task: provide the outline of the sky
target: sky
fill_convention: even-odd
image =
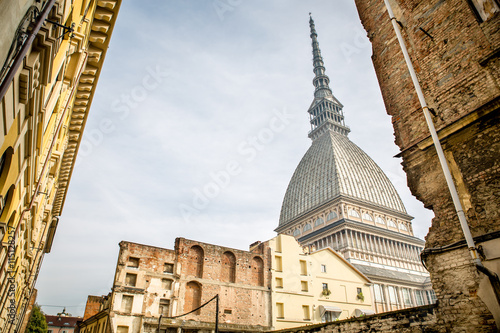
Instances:
[[[38,302],[46,314],[56,314],[64,308],[74,316],[82,316],[88,295],[106,295],[111,291],[119,248],[119,242],[123,240],[173,249],[176,236],[244,250],[256,240],[264,241],[274,237],[286,188],[297,165],[311,144],[307,134],[310,128],[307,110],[313,99],[312,52],[308,20],[310,11],[315,21],[320,46],[333,93],[344,105],[345,120],[351,131],[349,138],[366,152],[384,171],[397,189],[413,221],[414,234],[422,239],[427,233],[433,214],[411,195],[397,153],[390,117],[386,113],[371,59],[371,46],[362,27],[353,1],[309,0],[197,0],[141,1],[123,0],[92,104],[84,135],[51,252],[45,256],[37,283]]]

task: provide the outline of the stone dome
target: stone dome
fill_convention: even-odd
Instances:
[[[348,197],[406,214],[406,210],[394,186],[377,164],[359,147],[349,140],[347,136],[331,131],[325,131],[322,135],[316,138],[300,162],[293,175],[286,192],[283,202],[278,226],[282,226],[316,208],[340,196]]]

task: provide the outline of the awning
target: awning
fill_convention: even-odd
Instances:
[[[372,310],[368,309],[355,309],[355,315],[356,317],[372,315],[376,313]]]
[[[319,307],[321,317],[322,316],[327,312],[331,312],[340,314],[341,312],[342,314],[342,309],[338,307],[331,306],[327,306],[321,305]]]

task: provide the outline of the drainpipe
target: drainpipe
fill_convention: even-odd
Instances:
[[[45,6],[43,10],[38,17],[33,28],[29,34],[27,39],[16,57],[5,78],[1,83],[0,88],[0,101],[2,100],[11,84],[13,79],[24,59],[35,38],[45,21],[56,0],[50,0]]]
[[[426,102],[406,47],[405,43],[401,34],[400,28],[396,18],[394,16],[389,0],[384,0],[385,4],[403,54],[420,103],[440,162],[460,223],[471,257],[477,269],[488,277],[496,295],[497,301],[500,305],[500,282],[497,274],[485,267],[482,263],[472,237],[463,209],[446,160],[436,131]]]

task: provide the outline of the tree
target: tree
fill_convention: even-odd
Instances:
[[[48,326],[44,315],[41,311],[40,307],[36,303],[33,307],[33,309],[27,326],[26,333],[47,333]]]

